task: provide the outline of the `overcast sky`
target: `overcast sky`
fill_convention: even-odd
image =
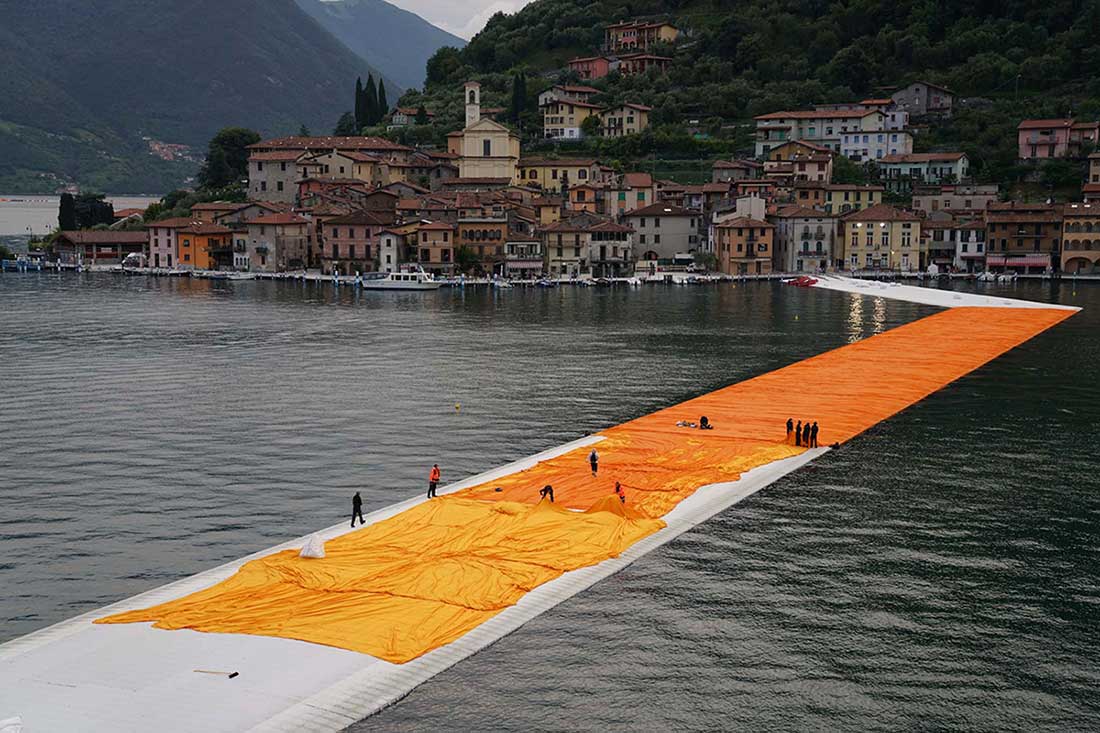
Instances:
[[[394,4],[416,13],[435,25],[456,35],[468,39],[483,28],[490,17],[497,11],[514,12],[525,5],[528,0],[388,0]]]

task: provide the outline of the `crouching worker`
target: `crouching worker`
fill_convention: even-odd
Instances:
[[[552,485],[548,484],[540,490],[540,501],[549,497],[549,500],[552,504],[554,501],[554,491]]]
[[[706,430],[714,429],[712,424],[711,424],[706,416],[701,416],[699,423],[699,429]]]

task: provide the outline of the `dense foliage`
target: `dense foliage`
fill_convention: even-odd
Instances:
[[[721,140],[745,153],[749,139],[741,126],[754,115],[830,101],[855,101],[920,78],[947,86],[960,95],[960,108],[951,124],[916,136],[918,149],[964,149],[981,178],[1003,180],[1023,173],[1015,167],[1015,125],[1022,117],[1100,116],[1100,4],[1100,0],[953,0],[904,0],[891,4],[867,0],[662,0],[537,0],[511,16],[499,12],[464,49],[443,48],[428,61],[425,91],[407,95],[436,112],[437,125],[460,125],[461,97],[455,89],[470,77],[481,80],[483,96],[490,104],[505,102],[514,73],[542,74],[547,82],[577,80],[563,70],[569,58],[599,53],[607,23],[639,17],[667,18],[687,33],[676,45],[657,50],[675,58],[669,73],[624,77],[615,74],[591,84],[604,92],[593,101],[607,104],[627,100],[652,105],[655,134],[675,139],[682,154],[685,144],[670,127],[701,129],[710,141]]]

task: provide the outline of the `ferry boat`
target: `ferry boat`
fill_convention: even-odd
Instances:
[[[416,271],[400,272],[391,272],[382,277],[369,278],[365,276],[361,281],[361,287],[365,289],[378,290],[411,290],[422,291],[439,289],[442,283],[433,279],[431,275],[421,269]]]

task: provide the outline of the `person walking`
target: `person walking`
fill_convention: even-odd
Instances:
[[[802,446],[801,438],[802,430],[802,424],[801,420],[799,420],[794,432],[795,440],[795,446]]]
[[[615,493],[620,499],[621,503],[625,504],[626,499],[625,492],[622,488],[620,482],[616,481],[615,488]]]
[[[790,443],[794,426],[793,420],[790,417],[786,422],[786,439],[787,443]]]
[[[429,490],[428,488],[427,498],[435,498],[437,486],[441,476],[441,472],[437,464],[433,464],[429,477]]]
[[[810,435],[811,447],[816,448],[818,447],[818,424],[815,420],[811,427]]]
[[[803,447],[810,447],[810,436],[811,426],[809,421],[807,420],[803,426],[802,433],[802,441]]]
[[[591,467],[592,475],[596,476],[598,472],[598,468],[599,456],[597,450],[593,447],[588,457],[589,462]]]
[[[355,527],[356,518],[358,518],[360,524],[365,525],[365,521],[362,514],[362,500],[359,492],[356,492],[353,497],[352,502],[352,513],[351,528]]]

